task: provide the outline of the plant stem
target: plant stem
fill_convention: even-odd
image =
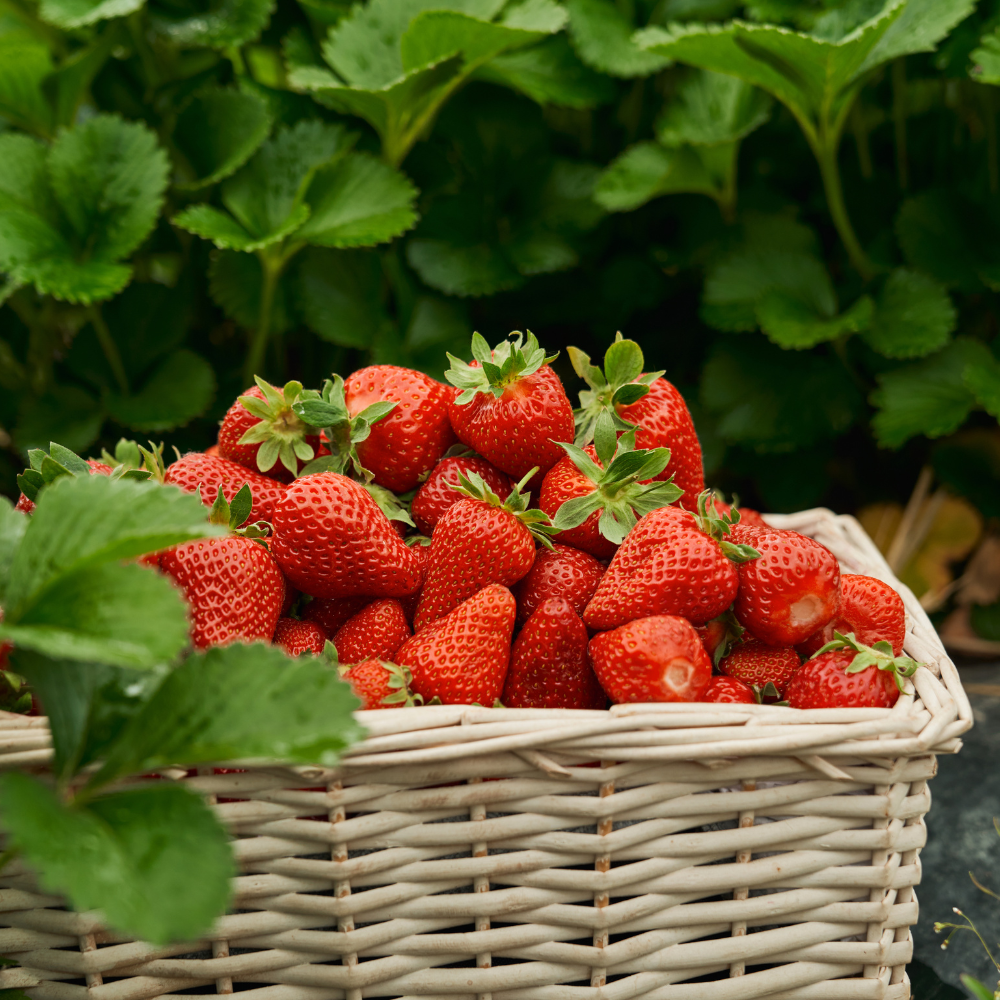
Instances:
[[[261,373],[269,340],[276,288],[285,264],[285,258],[281,256],[273,257],[265,252],[258,253],[263,272],[263,281],[257,325],[251,336],[249,348],[246,356],[244,368],[244,384],[253,386],[254,376]]]
[[[893,95],[893,115],[895,139],[898,183],[901,190],[908,189],[908,169],[906,119],[907,112],[906,103],[906,82],[905,61],[904,57],[899,57],[893,62],[891,71]]]
[[[87,312],[94,328],[100,345],[120,391],[124,395],[129,395],[130,389],[124,365],[118,348],[102,315],[98,306],[92,306]]]
[[[873,175],[873,167],[868,139],[868,133],[859,100],[852,107],[850,115],[851,126],[857,150],[860,171],[864,180],[870,180]]]
[[[872,278],[874,270],[855,233],[845,205],[837,157],[838,140],[825,132],[819,139],[815,149],[823,181],[828,206],[832,220],[852,264],[864,281],[868,282]]]

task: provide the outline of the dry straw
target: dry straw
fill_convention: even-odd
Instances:
[[[164,773],[209,796],[232,831],[242,872],[234,881],[234,906],[203,943],[156,948],[105,932],[97,915],[66,912],[58,898],[41,894],[30,872],[13,862],[0,880],[0,954],[16,957],[21,967],[0,972],[0,986],[23,987],[38,1000],[140,1000],[183,992],[230,993],[238,986],[246,1000],[359,1000],[366,997],[485,1000],[905,1000],[922,844],[936,753],[956,751],[972,717],[956,671],[917,600],[900,584],[854,518],[814,510],[768,520],[810,535],[834,551],[844,571],[878,576],[899,589],[908,609],[906,653],[924,663],[892,710],[816,710],[736,705],[623,705],[608,712],[481,709],[449,706],[361,713],[370,734],[336,770],[229,761],[243,773]],[[44,720],[9,716],[0,721],[0,767],[44,766],[50,757]]]

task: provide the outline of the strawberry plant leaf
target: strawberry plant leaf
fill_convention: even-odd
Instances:
[[[178,116],[173,135],[173,144],[184,159],[180,187],[193,190],[213,184],[229,176],[243,165],[267,137],[271,126],[271,118],[264,100],[254,93],[222,88],[210,88],[196,95]]]
[[[938,43],[947,36],[955,26],[972,12],[975,6],[975,0],[907,0],[898,18],[894,19],[877,44],[868,55],[860,71],[865,72],[896,58],[913,53],[934,51]]]
[[[228,214],[210,206],[202,204],[189,207],[173,218],[173,224],[215,244],[217,248],[234,250],[250,253],[264,248],[280,241],[297,230],[308,217],[310,208],[304,204],[297,205],[286,219],[276,228],[259,237],[252,234]]]
[[[65,29],[80,28],[106,19],[126,16],[142,7],[146,0],[42,0],[39,6],[39,14],[44,21]]]
[[[980,40],[980,45],[971,54],[970,58],[973,64],[969,71],[969,75],[977,81],[985,84],[1000,85],[1000,28],[996,28],[991,32],[985,33]]]
[[[670,59],[644,51],[631,40],[635,30],[635,24],[610,0],[569,0],[567,7],[569,14],[569,34],[575,49],[585,64],[600,72],[623,78],[630,78],[647,76],[670,65]]]
[[[12,31],[0,35],[0,115],[15,126],[43,135],[49,134],[53,125],[53,111],[42,90],[42,83],[53,71],[53,61],[48,47],[27,33]]]
[[[487,244],[456,246],[444,240],[415,238],[407,242],[406,253],[408,261],[425,283],[448,294],[466,297],[478,297],[517,287],[523,283],[523,278],[510,261],[499,249]]]
[[[202,798],[170,782],[156,782],[147,787],[106,794],[81,805],[65,805],[53,790],[34,777],[15,772],[0,777],[0,805],[11,841],[37,871],[46,891],[64,893],[77,911],[100,910],[110,926],[131,937],[159,944],[199,938],[224,909],[230,897],[230,879],[236,870],[226,832]]]
[[[927,274],[904,268],[898,268],[889,275],[877,300],[870,327],[864,338],[870,347],[887,357],[900,359],[922,357],[940,349],[946,344],[957,323],[957,313],[945,288]]]
[[[348,686],[323,662],[311,657],[290,659],[278,648],[258,643],[217,648],[193,654],[166,678],[162,685],[133,717],[109,752],[96,781],[102,782],[182,761],[187,764],[255,758],[274,758],[305,763],[333,764],[343,750],[363,734],[351,714],[360,704]]]
[[[867,329],[871,322],[873,307],[871,299],[867,296],[861,296],[851,307],[841,314],[832,317],[818,314],[815,308],[780,290],[772,289],[764,294],[756,306],[756,315],[759,326],[772,342],[783,348],[800,350],[856,332]]]
[[[698,193],[717,198],[720,186],[696,151],[687,145],[678,149],[668,149],[656,142],[642,142],[628,148],[602,174],[595,187],[594,198],[607,211],[632,211],[655,197],[673,193]]]
[[[10,569],[15,554],[27,527],[28,519],[22,512],[16,511],[10,501],[5,497],[0,497],[0,603],[4,600],[10,574]]]
[[[990,363],[991,357],[985,344],[967,337],[959,337],[941,351],[918,362],[878,375],[879,388],[871,394],[871,402],[879,409],[872,422],[880,447],[897,448],[916,435],[922,434],[932,438],[940,437],[957,429],[967,417],[975,402],[975,398],[965,382],[965,374],[969,367],[984,367]]]
[[[207,47],[219,49],[241,46],[257,37],[267,25],[275,6],[274,0],[201,0],[196,6],[205,8],[189,14],[190,7],[176,8],[164,3],[152,5],[151,22],[156,30],[178,47]]]
[[[183,426],[207,410],[215,396],[216,384],[214,370],[204,358],[186,349],[180,349],[170,354],[157,366],[143,386],[128,396],[113,391],[106,393],[104,401],[109,415],[123,425],[137,431],[156,432]]]
[[[245,328],[252,329],[259,320],[263,274],[260,261],[255,255],[226,250],[213,252],[209,267],[209,291],[212,298],[229,317]],[[293,299],[287,276],[283,275],[275,290],[271,319],[271,328],[276,334],[285,331],[294,322]]]
[[[739,141],[766,122],[771,114],[772,99],[766,93],[736,77],[701,69],[688,78],[679,89],[675,99],[668,104],[656,124],[657,139],[665,146],[674,147],[685,144],[700,145],[714,145]]]
[[[85,449],[97,439],[104,417],[102,407],[92,395],[77,386],[67,385],[55,385],[45,394],[25,401],[18,416],[14,437],[19,447],[25,451],[32,447],[47,446],[56,436],[69,447],[78,452]]]
[[[964,381],[966,386],[973,394],[977,402],[994,418],[1000,420],[1000,363],[993,356],[977,359],[976,363],[968,365],[964,373]]]

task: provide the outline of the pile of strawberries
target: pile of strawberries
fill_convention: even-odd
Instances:
[[[700,447],[685,400],[661,372],[645,373],[639,345],[618,336],[599,367],[576,348],[568,348],[575,372],[588,384],[575,411],[549,357],[529,332],[491,347],[475,334],[470,364],[450,356],[449,386],[406,368],[377,364],[311,391],[292,381],[281,390],[261,381],[233,404],[221,425],[217,445],[163,466],[162,448],[142,451],[146,471],[161,481],[199,494],[229,535],[190,542],[145,559],[176,582],[189,600],[194,646],[267,639],[293,654],[333,655],[367,709],[434,703],[601,709],[618,702],[782,702],[794,707],[890,707],[917,664],[902,655],[905,613],[899,594],[878,579],[841,574],[835,557],[818,542],[795,532],[770,528],[755,511],[727,506],[705,488]],[[111,474],[110,465],[90,462],[90,473]]]

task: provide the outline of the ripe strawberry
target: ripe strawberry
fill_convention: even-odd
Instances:
[[[361,369],[350,376],[344,384],[346,407],[353,417],[375,402],[390,401],[398,405],[373,427],[367,439],[357,445],[358,454],[363,465],[372,471],[376,483],[397,493],[409,491],[417,485],[422,475],[432,468],[455,440],[448,414],[448,404],[454,397],[454,390],[417,371],[390,365],[376,365]]]
[[[755,639],[749,639],[733,648],[731,652],[720,661],[719,668],[723,674],[739,679],[753,688],[764,690],[768,684],[773,685],[778,697],[784,697],[786,687],[792,676],[800,667],[800,659],[795,650],[789,647],[769,646]]]
[[[703,644],[714,665],[718,665],[720,661],[730,650],[734,644],[742,639],[745,631],[736,619],[731,610],[727,610],[723,614],[696,628]]]
[[[492,491],[500,497],[506,498],[513,487],[512,481],[503,473],[496,469],[487,461],[477,456],[445,457],[433,469],[425,482],[421,485],[412,502],[411,513],[418,529],[429,537],[443,514],[462,498],[462,494],[452,487],[458,487],[460,474],[468,476],[471,471],[478,474]]]
[[[249,389],[234,402],[224,417],[218,436],[218,449],[221,456],[256,472],[269,473],[275,478],[289,481],[296,476],[302,466],[314,458],[320,441],[316,428],[305,423],[291,407],[302,391],[301,382],[289,382],[280,390],[255,375],[257,386]]]
[[[33,514],[35,507],[35,503],[29,499],[25,494],[20,493],[14,509],[26,514]]]
[[[513,585],[526,575],[534,563],[536,538],[548,544],[547,532],[551,532],[547,516],[538,510],[527,510],[527,497],[519,491],[524,482],[517,485],[504,502],[475,473],[461,477],[461,491],[467,495],[448,510],[438,522],[429,551],[426,576],[414,621],[416,633],[449,612],[488,584]]]
[[[347,621],[332,638],[341,663],[357,663],[370,658],[390,661],[399,648],[410,636],[411,632],[399,600],[383,599],[372,602]]]
[[[479,704],[492,707],[502,692],[508,667],[516,610],[514,598],[506,587],[491,583],[447,614],[433,622],[406,642],[396,654],[397,663],[410,667],[413,677],[412,688],[428,702],[436,697],[446,704]]]
[[[352,617],[375,599],[368,596],[349,596],[340,598],[316,598],[306,604],[302,612],[304,619],[315,623],[329,636],[333,635]]]
[[[418,559],[399,537],[372,497],[361,485],[337,473],[322,472],[295,480],[274,507],[272,518],[274,533],[272,550],[284,573],[297,588],[316,597],[344,597],[361,593],[376,596],[403,596],[419,585],[420,572]]]
[[[835,639],[823,647],[796,672],[787,686],[786,695],[790,707],[804,709],[814,708],[869,707],[888,708],[895,704],[902,689],[902,678],[912,676],[920,664],[906,656],[894,656],[889,642],[881,641],[871,647],[857,641],[853,635],[844,636],[837,632]]]
[[[734,703],[757,704],[757,698],[753,689],[744,682],[733,677],[725,676],[712,677],[708,685],[703,691],[697,701],[709,703]]]
[[[218,444],[213,444],[204,450],[204,454],[217,457],[221,457]]]
[[[606,707],[607,698],[594,673],[587,656],[588,634],[583,622],[568,601],[562,598],[551,598],[544,601],[531,616],[514,643],[501,701],[508,708],[554,708],[601,709]]]
[[[532,469],[542,476],[562,457],[556,441],[573,441],[574,425],[572,408],[561,382],[549,364],[556,356],[547,357],[531,332],[512,334],[513,341],[504,341],[492,351],[479,333],[472,336],[472,351],[475,361],[470,365],[450,355],[451,369],[445,374],[448,381],[462,390],[449,407],[450,420],[458,438],[502,471],[521,481]]]
[[[251,470],[236,462],[198,452],[189,452],[167,467],[163,475],[163,481],[168,484],[176,485],[186,492],[192,493],[200,489],[202,500],[205,504],[211,506],[221,487],[228,502],[232,502],[237,493],[244,484],[249,485],[252,495],[253,507],[247,518],[250,522],[271,521],[275,505],[285,493],[285,486],[279,481]]]
[[[316,655],[322,654],[327,640],[326,634],[315,623],[308,621],[302,621],[287,617],[283,617],[278,620],[273,639],[273,644],[282,647],[289,656],[295,657],[305,652],[310,652]]]
[[[515,593],[518,605],[518,621],[522,626],[544,601],[551,598],[565,598],[580,617],[593,595],[605,571],[605,567],[592,556],[576,548],[556,543],[551,548],[538,551],[532,568],[517,586]]]
[[[351,686],[355,694],[362,702],[361,708],[365,710],[396,708],[424,703],[422,697],[411,692],[412,675],[408,668],[373,658],[369,658],[346,669],[342,669],[342,676]]]
[[[400,603],[408,623],[412,625],[418,605],[426,576],[430,550],[429,539],[424,539],[420,536],[409,536],[408,545],[417,560],[420,577],[418,585],[408,594],[400,597]]]
[[[889,641],[897,657],[902,651],[905,634],[905,609],[901,597],[891,586],[876,578],[861,575],[843,574],[841,579],[839,608],[831,620],[798,646],[799,652],[808,657],[834,638],[834,632],[853,633],[859,642],[869,645],[881,640]]]
[[[760,557],[739,567],[739,588],[734,609],[740,622],[753,636],[770,645],[793,646],[801,642],[832,619],[838,607],[840,574],[836,559],[829,550],[814,540],[793,531],[743,528],[734,533],[734,537],[751,538],[753,547],[760,552]]]
[[[638,619],[611,631],[600,633],[590,640],[589,653],[599,682],[614,703],[633,702],[681,702],[698,700],[711,678],[711,663],[693,626],[684,618],[668,615],[658,615]]]
[[[676,507],[662,507],[644,516],[626,538],[611,562],[584,614],[586,624],[597,631],[615,628],[635,619],[653,615],[679,615],[698,625],[713,619],[728,608],[737,594],[738,578],[734,562],[756,557],[753,549],[733,544],[724,538],[729,525],[707,510],[703,494],[700,499],[701,515],[697,517]]]

